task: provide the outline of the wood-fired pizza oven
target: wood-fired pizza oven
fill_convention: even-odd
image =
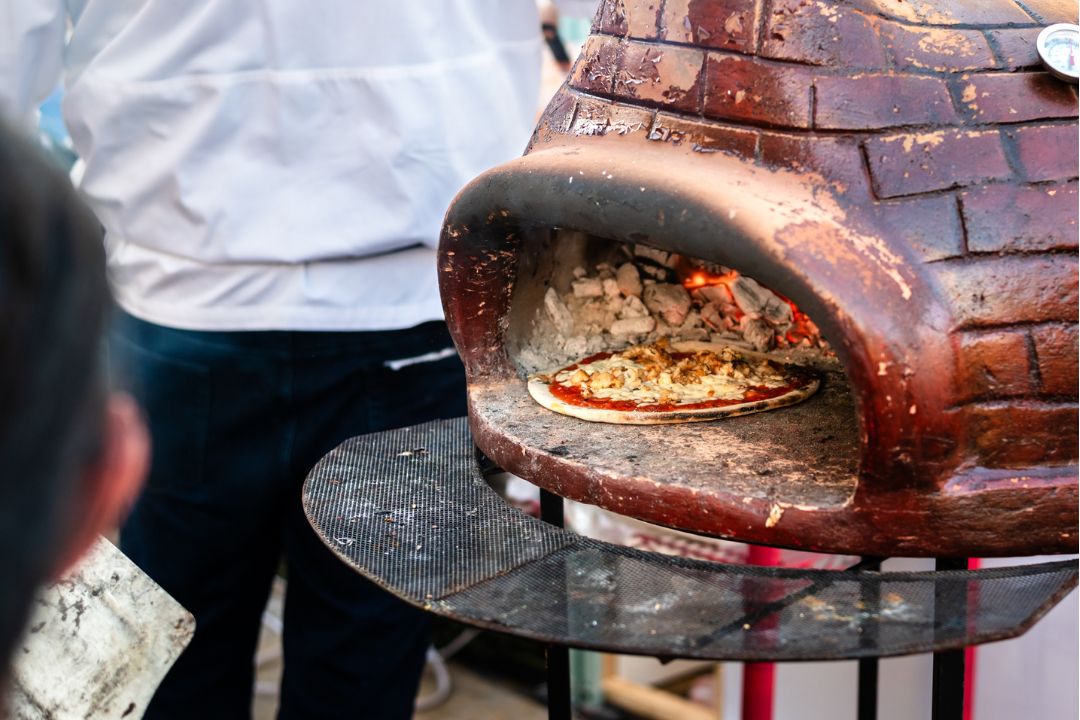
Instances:
[[[1042,26],[1071,19],[1076,6],[1051,0],[842,0],[605,0],[571,76],[545,110],[525,157],[485,173],[461,192],[446,217],[439,258],[444,307],[470,379],[470,419],[477,445],[503,467],[560,494],[684,529],[753,542],[864,555],[981,556],[1077,550],[1077,95],[1074,87],[1042,71],[1033,43]],[[529,399],[522,377],[542,364],[606,342],[645,340],[662,331],[704,334],[735,332],[778,353],[808,349],[827,380],[814,398],[791,408],[708,423],[641,427],[589,423],[549,412]],[[676,322],[604,327],[558,320],[568,297],[604,300],[605,285],[627,261],[648,281],[687,288],[698,316]],[[754,308],[764,340],[742,319],[736,328],[695,292],[698,271],[711,279],[741,277],[787,304],[796,326]],[[613,316],[626,313],[608,282]]]

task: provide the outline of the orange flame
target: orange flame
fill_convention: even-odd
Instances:
[[[702,270],[695,270],[681,282],[686,289],[691,290],[707,286],[722,285],[727,285],[739,277],[739,273],[733,270],[727,273],[720,275],[712,275]]]
[[[690,261],[683,260],[677,270],[677,274],[683,287],[689,291],[718,286],[724,288],[726,297],[723,312],[738,324],[745,315],[744,310],[736,299],[731,285],[741,276],[737,269],[718,274],[712,273]],[[810,318],[792,301],[784,295],[772,291],[781,301],[787,303],[792,311],[792,322],[782,333],[778,331],[775,341],[778,347],[799,345],[814,346],[822,346],[823,342],[820,337],[820,331]],[[708,297],[699,299],[702,303],[715,302],[716,295],[710,292]]]

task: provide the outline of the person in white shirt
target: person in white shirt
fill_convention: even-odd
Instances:
[[[316,539],[299,506],[300,483],[317,459],[349,436],[464,413],[464,381],[440,312],[434,252],[443,215],[455,192],[481,171],[521,153],[533,125],[539,73],[539,24],[533,0],[402,0],[392,3],[303,3],[290,0],[0,0],[0,111],[32,123],[35,107],[64,76],[64,117],[82,166],[79,186],[104,227],[110,280],[120,308],[109,346],[117,380],[132,388],[148,414],[155,450],[148,486],[121,532],[121,548],[197,617],[196,638],[163,683],[146,718],[235,718],[249,715],[255,644],[270,582],[284,556],[287,576],[281,718],[409,717],[427,641],[425,618],[350,572]]]

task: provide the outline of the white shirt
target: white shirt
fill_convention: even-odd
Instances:
[[[105,228],[111,278],[120,306],[139,318],[171,327],[212,330],[273,329],[341,330],[402,328],[441,317],[434,253],[443,216],[454,194],[479,172],[522,153],[534,123],[539,75],[539,20],[531,0],[0,0],[0,106],[27,118],[65,72],[64,116],[84,168],[80,186]]]

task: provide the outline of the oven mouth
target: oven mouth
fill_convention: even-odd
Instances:
[[[699,272],[711,271],[710,277],[736,276],[777,297],[734,267],[683,257],[645,242],[626,243],[566,228],[533,227],[517,247],[517,266],[503,342],[514,372],[471,378],[470,399],[474,423],[489,424],[513,433],[519,446],[534,447],[558,459],[559,463],[597,476],[659,478],[701,493],[715,493],[719,487],[742,503],[768,503],[782,513],[785,508],[842,508],[850,502],[858,486],[860,441],[856,405],[846,372],[824,338],[797,340],[795,326],[781,328],[766,348],[747,339],[740,326],[708,325],[701,318],[702,309],[710,307],[696,287],[686,289],[690,316],[676,326],[646,305],[652,330],[644,333],[612,334],[609,322],[619,314],[609,310],[597,318],[596,306],[608,302],[643,307],[635,296],[613,298],[610,279],[623,264],[639,269],[643,287],[685,288]],[[662,338],[716,342],[766,352],[773,360],[811,367],[821,376],[822,386],[810,398],[791,406],[719,420],[668,425],[626,425],[590,422],[552,412],[536,403],[526,389],[526,377],[579,360],[583,356]],[[599,482],[572,496],[584,502],[610,506],[605,483]],[[560,330],[552,316],[552,301],[576,317],[573,327]],[[607,280],[609,298],[578,298],[574,292],[591,294]],[[652,516],[659,522],[665,510],[656,507]]]
[[[833,220],[808,184],[793,176],[755,170],[748,176],[739,158],[708,158],[731,163],[729,203],[715,208],[714,167],[690,161],[688,167],[674,167],[670,158],[652,163],[648,152],[592,154],[561,148],[538,151],[480,178],[462,192],[448,214],[440,260],[443,303],[469,375],[470,418],[479,447],[507,470],[530,478],[567,497],[608,507],[626,502],[624,487],[605,478],[633,479],[645,492],[650,484],[676,485],[687,498],[724,496],[723,503],[756,514],[763,508],[777,518],[790,508],[805,511],[847,508],[858,490],[866,439],[861,427],[860,398],[844,361],[852,346],[836,329],[836,314],[825,311],[837,298],[818,295],[798,264],[786,259],[780,231],[796,208],[803,212],[797,221],[810,229]],[[593,347],[577,333],[557,348],[547,344],[543,330],[545,296],[570,292],[575,280],[598,280],[597,267],[652,250],[690,260],[692,269],[732,271],[788,298],[817,324],[829,339],[839,338],[836,355],[799,356],[798,364],[812,364],[822,376],[822,385],[813,396],[795,405],[721,420],[670,425],[621,425],[589,422],[555,413],[534,402],[525,385],[528,375],[578,358]],[[708,518],[707,502],[697,524],[686,525],[686,512],[657,502],[642,515],[662,524],[711,535],[736,536],[740,530]],[[626,337],[623,346],[652,337]],[[699,173],[708,168],[708,193]],[[800,355],[799,348],[785,348],[788,355]]]

